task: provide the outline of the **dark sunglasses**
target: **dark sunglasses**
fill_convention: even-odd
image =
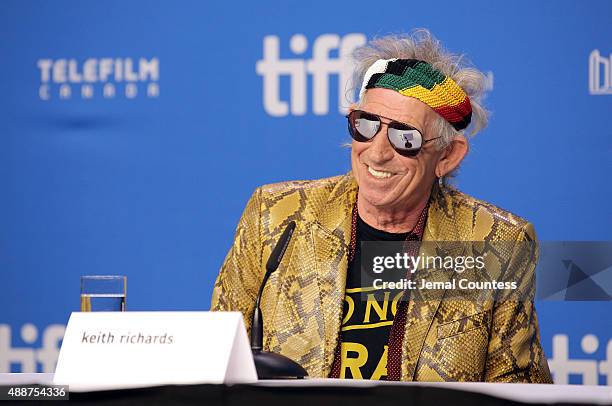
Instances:
[[[382,119],[388,120],[387,125],[387,136],[391,145],[400,155],[408,157],[416,157],[424,144],[437,139],[441,137],[424,140],[420,131],[410,125],[393,120],[385,117],[359,110],[353,110],[347,116],[349,133],[354,140],[360,142],[367,142],[372,141],[379,131],[383,123]]]

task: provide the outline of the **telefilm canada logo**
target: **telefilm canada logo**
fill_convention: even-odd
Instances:
[[[45,101],[52,100],[91,99],[111,99],[122,98],[127,99],[144,98],[155,98],[159,96],[160,62],[157,57],[150,58],[88,58],[84,60],[66,58],[52,59],[39,59],[36,64],[39,72],[40,84],[38,94],[40,99]]]
[[[601,55],[599,49],[594,49],[589,56],[589,73],[588,77],[589,81],[589,93],[592,95],[612,95],[612,54],[607,56]]]

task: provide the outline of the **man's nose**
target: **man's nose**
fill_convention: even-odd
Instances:
[[[371,159],[375,160],[377,162],[383,162],[391,160],[394,156],[395,152],[388,139],[387,134],[388,129],[387,124],[382,124],[380,129],[371,142],[371,144],[368,150]]]

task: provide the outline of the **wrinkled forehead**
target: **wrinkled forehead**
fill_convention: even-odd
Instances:
[[[417,99],[403,95],[391,89],[377,88],[367,90],[364,94],[360,103],[360,109],[411,125],[424,133],[428,129],[432,122],[437,116],[433,109],[421,101]]]

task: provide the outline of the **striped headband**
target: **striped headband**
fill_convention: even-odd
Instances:
[[[379,59],[369,67],[365,75],[360,94],[361,99],[367,89],[376,88],[386,88],[394,90],[405,96],[416,98],[429,106],[452,125],[457,130],[465,129],[471,121],[472,110],[470,100],[464,91],[455,81],[424,61],[413,59]]]

